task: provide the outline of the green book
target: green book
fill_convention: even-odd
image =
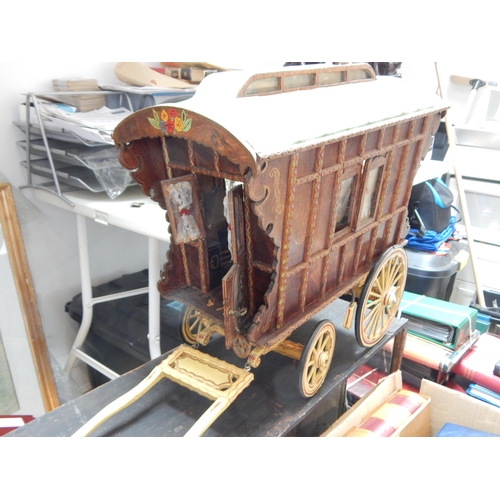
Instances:
[[[455,349],[471,338],[476,329],[477,310],[473,308],[405,291],[402,298],[399,309],[399,314],[408,320],[407,330],[412,334],[445,346],[451,349]]]

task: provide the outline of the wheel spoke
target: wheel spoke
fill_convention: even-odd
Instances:
[[[395,282],[395,277],[399,269],[399,261],[394,260],[391,264],[388,271],[388,290]]]
[[[380,292],[383,294],[384,287],[383,284],[383,278],[380,274],[374,281],[372,285],[370,291],[370,295],[376,286]]]
[[[327,335],[323,335],[323,336],[320,343],[319,350],[320,352],[324,352],[325,351],[325,347],[327,346],[329,339]]]
[[[380,306],[381,303],[379,299],[378,301],[368,304],[366,308],[368,312],[364,317],[364,323],[366,323],[370,317],[374,316],[373,315],[377,310]]]
[[[369,318],[369,320],[365,321],[366,327],[365,329],[368,331],[371,331],[373,326],[377,323],[380,318],[380,313],[381,309],[383,306],[382,304],[378,304],[370,313],[367,318]],[[368,334],[369,337],[373,336],[373,334]]]
[[[314,365],[314,360],[312,359],[310,359],[306,365],[306,369],[311,369]]]
[[[314,387],[317,381],[317,375],[318,371],[315,369],[311,369],[308,374],[307,380],[310,386]]]
[[[399,282],[403,275],[398,270],[398,272],[394,279],[392,283],[393,283],[393,286],[398,286],[395,284],[399,283]]]
[[[394,284],[400,280],[403,277],[404,273],[404,266],[402,261],[399,261],[393,282],[393,284]]]
[[[379,299],[383,297],[383,294],[381,293],[376,292],[375,290],[371,289],[369,293],[369,301],[371,302],[376,299],[371,299],[371,297],[376,297],[374,298]]]
[[[382,297],[380,297],[375,300],[370,300],[367,304],[367,308],[370,309],[374,308],[377,304],[381,302]]]
[[[385,265],[381,270],[379,274],[379,275],[375,281],[375,283],[379,283],[379,289],[383,295],[386,288],[387,277],[386,269]]]
[[[190,326],[189,330],[193,331],[195,330],[198,325],[199,327],[200,321],[199,317],[197,318],[196,318]]]

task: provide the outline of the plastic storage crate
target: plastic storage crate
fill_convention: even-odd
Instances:
[[[405,290],[418,294],[423,295],[442,300],[448,301],[452,293],[456,275],[459,270],[465,265],[467,259],[456,259],[460,254],[468,258],[468,254],[465,249],[467,247],[458,241],[452,241],[450,251],[444,255],[437,255],[429,252],[421,251],[409,248],[405,248],[408,259],[408,272]]]

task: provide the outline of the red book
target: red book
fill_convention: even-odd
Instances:
[[[500,359],[500,338],[484,332],[475,344],[452,368],[452,372],[468,380],[500,394],[500,377],[494,374],[495,365]]]
[[[34,417],[29,415],[0,415],[0,436],[3,436],[12,431],[33,420],[34,420]]]
[[[355,402],[365,396],[378,385],[379,381],[389,375],[384,371],[373,367],[367,364],[362,366],[347,379],[346,390]]]
[[[402,389],[393,395],[370,415],[360,425],[349,432],[345,437],[369,437],[373,436],[386,437],[390,436],[416,411],[427,401],[422,395]]]
[[[368,365],[363,365],[347,379],[346,389],[354,401],[361,399],[377,386],[380,380],[388,376],[388,373]],[[419,389],[403,381],[402,388],[411,391],[418,393]]]
[[[466,394],[466,393],[465,389],[452,379],[448,379],[444,385],[445,386],[456,391],[461,393]]]

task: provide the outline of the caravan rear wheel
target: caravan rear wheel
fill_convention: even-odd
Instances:
[[[407,273],[407,258],[406,253],[402,247],[392,247],[384,253],[371,270],[363,287],[357,307],[355,319],[355,333],[358,343],[364,347],[371,347],[377,344],[385,334],[396,314],[403,294]]]

